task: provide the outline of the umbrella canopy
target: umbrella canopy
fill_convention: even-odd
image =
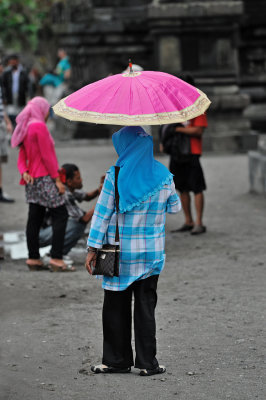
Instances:
[[[204,113],[211,103],[205,94],[193,86],[172,75],[161,72],[147,71],[131,72],[114,75],[95,82],[84,87],[61,100],[53,107],[54,113],[69,120],[108,124],[123,125],[127,126],[134,125],[159,125],[186,121]]]

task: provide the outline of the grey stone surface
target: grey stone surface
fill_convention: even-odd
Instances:
[[[256,151],[251,151],[248,153],[249,163],[249,172],[250,190],[253,192],[266,195],[266,154]]]
[[[248,119],[242,117],[236,112],[231,111],[227,114],[220,112],[216,112],[215,114],[208,116],[209,125],[206,131],[206,135],[210,135],[209,134],[217,136],[221,136],[235,134],[241,132],[241,134],[246,134],[250,132],[250,123]]]
[[[150,5],[148,11],[148,16],[151,18],[185,18],[206,17],[210,16],[214,17],[219,16],[238,15],[242,14],[243,10],[243,1],[187,1],[182,3],[170,4]]]
[[[262,84],[259,86],[247,87],[240,90],[244,93],[247,93],[250,97],[253,100],[258,103],[265,103],[266,101],[266,88],[263,84],[263,81]]]
[[[266,124],[266,103],[262,104],[252,104],[247,107],[244,112],[244,116],[252,120],[255,119],[253,120],[265,121]],[[266,132],[266,127],[265,130]]]
[[[27,271],[23,260],[14,262],[8,259],[1,263],[0,298],[1,326],[0,344],[1,348],[0,369],[1,400],[82,400],[86,399],[135,400],[226,400],[264,400],[266,395],[265,386],[265,243],[266,214],[264,197],[249,194],[247,156],[211,156],[202,159],[208,187],[204,222],[207,226],[207,233],[198,237],[187,234],[171,234],[171,230],[179,226],[183,221],[182,213],[167,216],[166,237],[166,266],[159,280],[158,291],[157,320],[158,360],[167,366],[166,375],[147,378],[138,377],[136,369],[129,375],[93,375],[90,371],[90,365],[101,362],[102,339],[101,326],[101,310],[103,295],[99,282],[87,274],[83,266],[85,251],[76,259],[77,272],[72,274],[31,273]],[[76,162],[80,166],[84,181],[84,187],[91,191],[98,183],[98,177],[117,159],[112,146],[93,147],[83,142],[81,147],[56,147],[60,163],[68,161]],[[23,188],[18,185],[19,175],[16,169],[17,152],[13,149],[8,166],[4,170],[4,189],[17,200],[14,205],[0,204],[1,229],[7,231],[24,229],[27,215]],[[160,161],[167,165],[168,157],[161,157]]]
[[[261,134],[259,135],[258,144],[258,149],[261,153],[266,154],[266,136],[265,134]]]
[[[240,153],[238,152],[246,153],[250,150],[256,150],[258,143],[258,134],[254,133],[249,133],[240,135],[235,132],[231,132],[231,134],[217,135],[208,135],[203,138],[203,150],[209,151],[213,151],[217,153],[225,152],[228,153]]]
[[[250,99],[248,95],[243,93],[243,94],[238,93],[236,94],[222,94],[218,96],[216,95],[210,96],[210,97],[212,101],[212,107],[215,112],[216,109],[227,110],[238,110],[243,111],[250,103]]]
[[[209,88],[209,91],[216,95],[234,95],[239,93],[239,87],[236,85],[226,85],[222,86],[214,86],[211,88]]]
[[[243,115],[244,117],[249,119],[251,124],[251,127],[256,130],[257,130],[262,133],[266,133],[266,103],[264,98],[263,103],[259,104],[250,104],[244,111]]]
[[[174,35],[165,35],[160,38],[158,43],[159,49],[159,55],[160,59],[159,62],[163,71],[169,71],[169,72],[178,70],[178,71],[182,69],[182,58],[180,44],[180,39]]]

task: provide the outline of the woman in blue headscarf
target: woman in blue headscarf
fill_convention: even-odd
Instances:
[[[145,376],[166,372],[165,366],[159,366],[156,356],[156,343],[155,310],[157,299],[156,293],[158,277],[164,266],[165,219],[166,213],[177,213],[181,208],[179,199],[176,193],[172,175],[167,168],[153,158],[153,139],[140,127],[124,127],[113,135],[113,143],[119,157],[116,163],[120,168],[118,178],[119,208],[118,223],[119,227],[120,261],[120,270],[119,277],[103,277],[102,287],[105,291],[103,309],[103,331],[104,339],[102,365],[92,366],[92,371],[96,373],[121,372],[130,372],[133,365],[140,370],[140,375]],[[107,243],[115,244],[116,217],[115,212],[115,168],[111,167],[107,172],[102,191],[95,208],[88,240],[88,255],[86,261],[86,267],[90,275],[95,264],[97,250]],[[131,307],[133,292],[134,294],[134,325],[136,358],[134,364],[131,343],[131,326],[132,322]]]

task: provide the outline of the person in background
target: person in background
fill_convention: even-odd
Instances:
[[[67,83],[71,76],[71,67],[66,51],[63,49],[59,49],[57,53],[58,57],[60,61],[57,64],[55,70],[51,73],[45,74],[42,78],[39,83],[43,88],[44,95],[47,99],[51,105],[54,105],[57,101],[63,97],[63,95],[67,88]]]
[[[119,277],[103,277],[104,298],[103,311],[103,351],[102,364],[96,365],[91,368],[94,373],[130,373],[132,364],[139,369],[141,377],[164,373],[167,369],[159,364],[156,357],[156,334],[155,311],[157,300],[157,284],[159,276],[164,267],[165,259],[164,247],[165,241],[165,223],[166,213],[177,213],[180,209],[180,202],[175,189],[172,175],[167,168],[153,158],[153,139],[140,126],[130,126],[121,129],[113,135],[113,143],[119,158],[115,164],[120,168],[118,178],[119,210],[115,210],[115,168],[111,167],[107,173],[102,190],[95,208],[88,239],[88,255],[86,261],[86,267],[90,275],[95,266],[97,250],[106,243],[115,245],[116,217],[118,211],[118,224],[120,241],[120,256]],[[136,358],[134,364],[131,344],[132,324],[132,297],[134,293],[134,325]]]
[[[26,263],[30,270],[41,270],[46,268],[40,259],[39,248],[39,233],[47,207],[50,211],[52,218],[53,237],[52,242],[50,265],[51,270],[56,271],[72,271],[66,265],[63,260],[63,248],[65,231],[68,217],[64,196],[65,188],[64,184],[61,182],[58,170],[59,169],[53,141],[52,137],[46,126],[46,122],[49,116],[50,106],[46,99],[39,97],[34,97],[26,106],[16,119],[17,125],[11,139],[12,148],[19,146],[18,167],[21,177],[20,184],[25,185],[26,189],[26,199],[29,204],[29,211],[26,232],[29,257]]]
[[[38,68],[34,66],[33,66],[30,71],[28,75],[29,81],[29,94],[30,98],[32,98],[36,96],[41,95],[41,89],[39,85],[40,78],[40,74]]]
[[[55,72],[58,78],[60,79],[61,83],[67,82],[70,79],[71,75],[71,67],[67,53],[64,49],[60,48],[57,54],[60,61],[58,62]]]
[[[8,160],[8,133],[11,135],[13,131],[13,126],[4,109],[2,98],[2,93],[1,84],[0,86],[0,202],[8,203],[12,203],[15,201],[14,200],[6,196],[3,191],[2,182],[2,164],[7,162]],[[2,61],[0,59],[0,76],[2,75],[3,69]]]
[[[83,186],[81,175],[79,169],[75,164],[68,163],[63,165],[59,172],[61,180],[65,185],[65,191],[64,195],[65,199],[65,203],[68,213],[68,218],[64,240],[63,256],[66,256],[82,236],[88,223],[91,219],[94,211],[94,207],[87,212],[83,211],[76,202],[89,201],[97,197],[100,193],[101,189],[101,185],[93,191],[88,193],[81,190]],[[39,238],[40,247],[48,246],[52,244],[52,238],[53,234],[52,230],[52,226],[50,226],[49,220],[46,220],[47,227],[41,228]],[[71,260],[63,257],[65,262],[70,263]],[[103,182],[104,176],[100,180]]]
[[[16,118],[26,104],[29,87],[29,80],[27,72],[24,68],[20,62],[19,56],[15,54],[8,56],[7,67],[3,73],[2,80],[3,97],[4,103],[6,107],[6,111],[14,127],[15,127],[16,123]]]
[[[206,227],[203,223],[204,196],[203,191],[206,190],[206,185],[204,176],[200,161],[200,158],[202,154],[202,137],[205,129],[208,125],[206,114],[203,114],[183,124],[185,126],[179,126],[175,128],[176,134],[182,133],[190,136],[190,148],[191,154],[186,156],[186,161],[180,162],[171,157],[169,170],[173,173],[176,188],[180,193],[181,202],[185,218],[184,224],[179,228],[171,232],[185,232],[189,231],[193,235],[201,234],[206,232]],[[196,216],[195,222],[192,215],[190,191],[194,193]],[[190,75],[183,78],[189,84],[194,85],[194,80]]]

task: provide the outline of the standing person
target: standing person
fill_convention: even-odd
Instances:
[[[206,185],[204,176],[200,161],[200,158],[202,154],[202,137],[205,129],[208,125],[206,114],[203,114],[189,121],[183,126],[179,126],[175,128],[175,134],[177,135],[181,133],[189,136],[190,140],[190,148],[191,154],[187,155],[180,160],[171,156],[169,169],[173,173],[176,189],[180,192],[180,196],[185,219],[184,224],[179,228],[171,232],[185,232],[189,231],[193,235],[201,234],[206,232],[206,227],[203,223],[204,196],[203,191],[206,190]],[[192,215],[190,191],[194,193],[196,216],[195,222]],[[194,85],[194,79],[190,76],[183,78],[187,83]]]
[[[8,139],[7,132],[12,135],[13,130],[13,126],[4,109],[2,98],[2,93],[1,84],[0,86],[0,202],[11,203],[15,202],[14,201],[14,200],[4,195],[2,185],[2,163],[6,163],[8,159]],[[2,63],[0,59],[0,77],[1,75]]]
[[[39,85],[40,78],[40,74],[38,68],[34,66],[33,66],[30,71],[28,75],[29,83],[29,90],[28,90],[30,98],[40,95],[41,89]]]
[[[86,192],[81,190],[83,186],[80,172],[78,167],[74,164],[67,163],[63,165],[59,172],[61,180],[65,185],[65,191],[64,195],[66,208],[68,213],[68,219],[65,233],[63,253],[65,257],[83,235],[88,223],[91,219],[94,212],[94,207],[86,212],[81,209],[77,203],[78,202],[89,201],[97,197],[101,190],[101,184],[98,188],[91,192]],[[47,220],[47,226],[41,229],[39,237],[40,247],[51,245],[53,235],[52,228]],[[68,262],[73,261],[69,259]]]
[[[181,202],[185,218],[184,224],[179,228],[171,232],[185,232],[189,231],[193,235],[201,234],[206,232],[206,227],[203,223],[204,196],[203,191],[206,190],[206,185],[204,176],[200,161],[200,157],[202,153],[202,136],[205,128],[208,124],[206,115],[204,114],[189,121],[187,126],[175,128],[176,134],[182,133],[190,136],[191,154],[186,156],[186,160],[179,161],[171,157],[170,162],[170,170],[174,175],[174,180],[176,188],[180,193]],[[190,191],[194,193],[196,216],[195,223],[192,215]]]
[[[61,83],[67,82],[70,78],[71,74],[71,67],[67,53],[65,50],[66,49],[59,48],[57,54],[60,61],[57,64],[55,72],[57,76],[60,80],[60,84]]]
[[[177,213],[180,208],[180,202],[175,190],[172,175],[167,168],[153,158],[153,139],[140,127],[124,127],[113,135],[113,143],[119,157],[116,165],[120,167],[118,179],[119,205],[120,265],[120,277],[103,277],[104,298],[103,311],[103,333],[104,339],[102,364],[91,367],[94,373],[125,372],[130,372],[132,365],[140,369],[140,375],[145,376],[164,373],[167,368],[159,366],[156,356],[156,342],[155,309],[157,301],[157,282],[165,261],[164,245],[165,239],[165,219],[166,213]],[[97,249],[102,247],[104,243],[115,244],[116,216],[115,208],[114,167],[111,167],[107,173],[102,190],[95,208],[88,240],[88,253],[86,261],[86,267],[90,275],[95,264]],[[136,357],[134,365],[131,343],[131,305],[134,292],[134,324]]]
[[[63,95],[67,88],[67,82],[69,81],[71,74],[71,65],[68,58],[66,51],[63,49],[59,49],[57,53],[59,60],[53,73],[49,73],[44,75],[40,81],[40,85],[44,87],[43,91],[45,96],[49,102],[53,105],[59,100],[63,97]]]
[[[66,265],[62,259],[64,237],[67,220],[67,211],[65,205],[65,200],[63,195],[65,188],[60,179],[58,171],[58,164],[52,137],[47,128],[46,123],[49,116],[49,112],[50,106],[46,99],[40,97],[36,97],[29,101],[25,108],[18,116],[16,120],[17,126],[12,136],[11,143],[13,147],[19,146],[18,168],[22,177],[20,183],[26,186],[26,198],[29,205],[29,211],[26,232],[29,257],[26,263],[30,269],[45,269],[40,259],[39,248],[39,232],[44,216],[46,207],[50,210],[52,218],[53,235],[50,265],[51,269],[55,271],[67,271]]]
[[[8,65],[6,70],[4,71],[2,79],[3,93],[3,97],[6,108],[7,113],[14,127],[15,127],[16,123],[16,117],[21,111],[26,104],[27,94],[28,94],[29,82],[28,74],[20,62],[19,56],[15,54],[8,57]]]

